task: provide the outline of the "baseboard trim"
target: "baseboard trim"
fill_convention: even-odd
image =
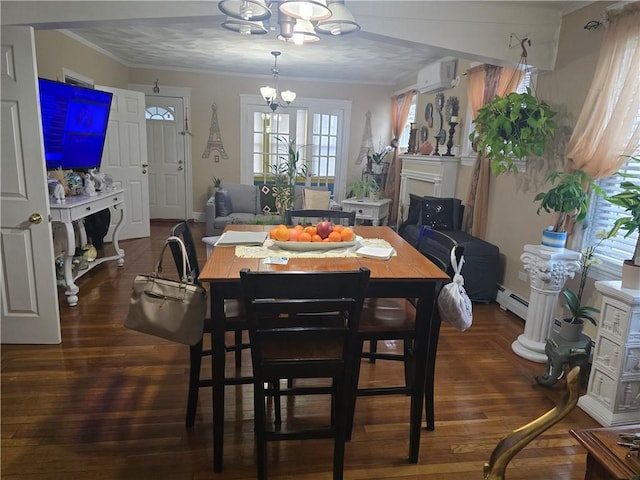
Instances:
[[[524,320],[526,319],[528,307],[528,299],[522,297],[514,293],[514,292],[500,284],[498,284],[498,290],[496,300],[502,309],[513,313]]]

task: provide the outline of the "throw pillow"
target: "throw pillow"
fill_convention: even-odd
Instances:
[[[230,215],[233,210],[230,196],[228,191],[222,188],[215,191],[215,199],[216,215],[221,217],[225,217]]]
[[[258,186],[260,194],[260,206],[262,214],[266,215],[273,214],[277,214],[276,204],[276,200],[273,191],[273,185],[262,184]]]
[[[329,209],[330,191],[328,190],[317,190],[307,188],[303,190],[303,209],[308,210],[325,210]]]
[[[459,228],[458,219],[461,200],[454,198],[444,198],[425,196],[422,202],[422,220],[421,224],[426,226],[435,230],[452,230]]]
[[[410,224],[416,225],[420,223],[422,203],[423,197],[413,194],[409,194],[410,199],[409,206],[408,214],[406,222]]]

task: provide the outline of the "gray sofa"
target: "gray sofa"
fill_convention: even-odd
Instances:
[[[215,192],[207,201],[205,210],[206,216],[206,236],[220,235],[228,224],[247,224],[252,223],[277,224],[282,223],[282,218],[275,210],[275,200],[271,194],[269,185],[260,186],[231,183],[223,183],[219,189],[226,191],[229,195],[218,195],[217,201]],[[303,209],[303,192],[306,187],[315,190],[326,190],[326,188],[296,186],[294,209]],[[226,201],[222,198],[226,196]]]

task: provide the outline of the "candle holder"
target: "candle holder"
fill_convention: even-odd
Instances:
[[[449,132],[449,138],[447,144],[447,149],[446,153],[443,154],[443,156],[454,156],[451,152],[451,150],[453,146],[453,136],[455,132],[455,128],[458,123],[459,122],[450,122],[449,125],[450,125]]]

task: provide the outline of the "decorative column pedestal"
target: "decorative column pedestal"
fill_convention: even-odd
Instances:
[[[559,295],[568,276],[572,279],[579,267],[580,252],[564,249],[552,249],[538,245],[524,245],[524,252],[520,258],[524,265],[524,269],[528,272],[531,286],[531,291],[524,332],[512,345],[512,350],[520,356],[529,360],[540,363],[546,363],[547,357],[545,351],[546,339],[550,337],[552,329]]]
[[[622,289],[620,281],[599,281],[594,284],[603,297],[591,371],[587,388],[587,394],[579,399],[578,406],[605,427],[633,424],[640,422],[640,290]]]

